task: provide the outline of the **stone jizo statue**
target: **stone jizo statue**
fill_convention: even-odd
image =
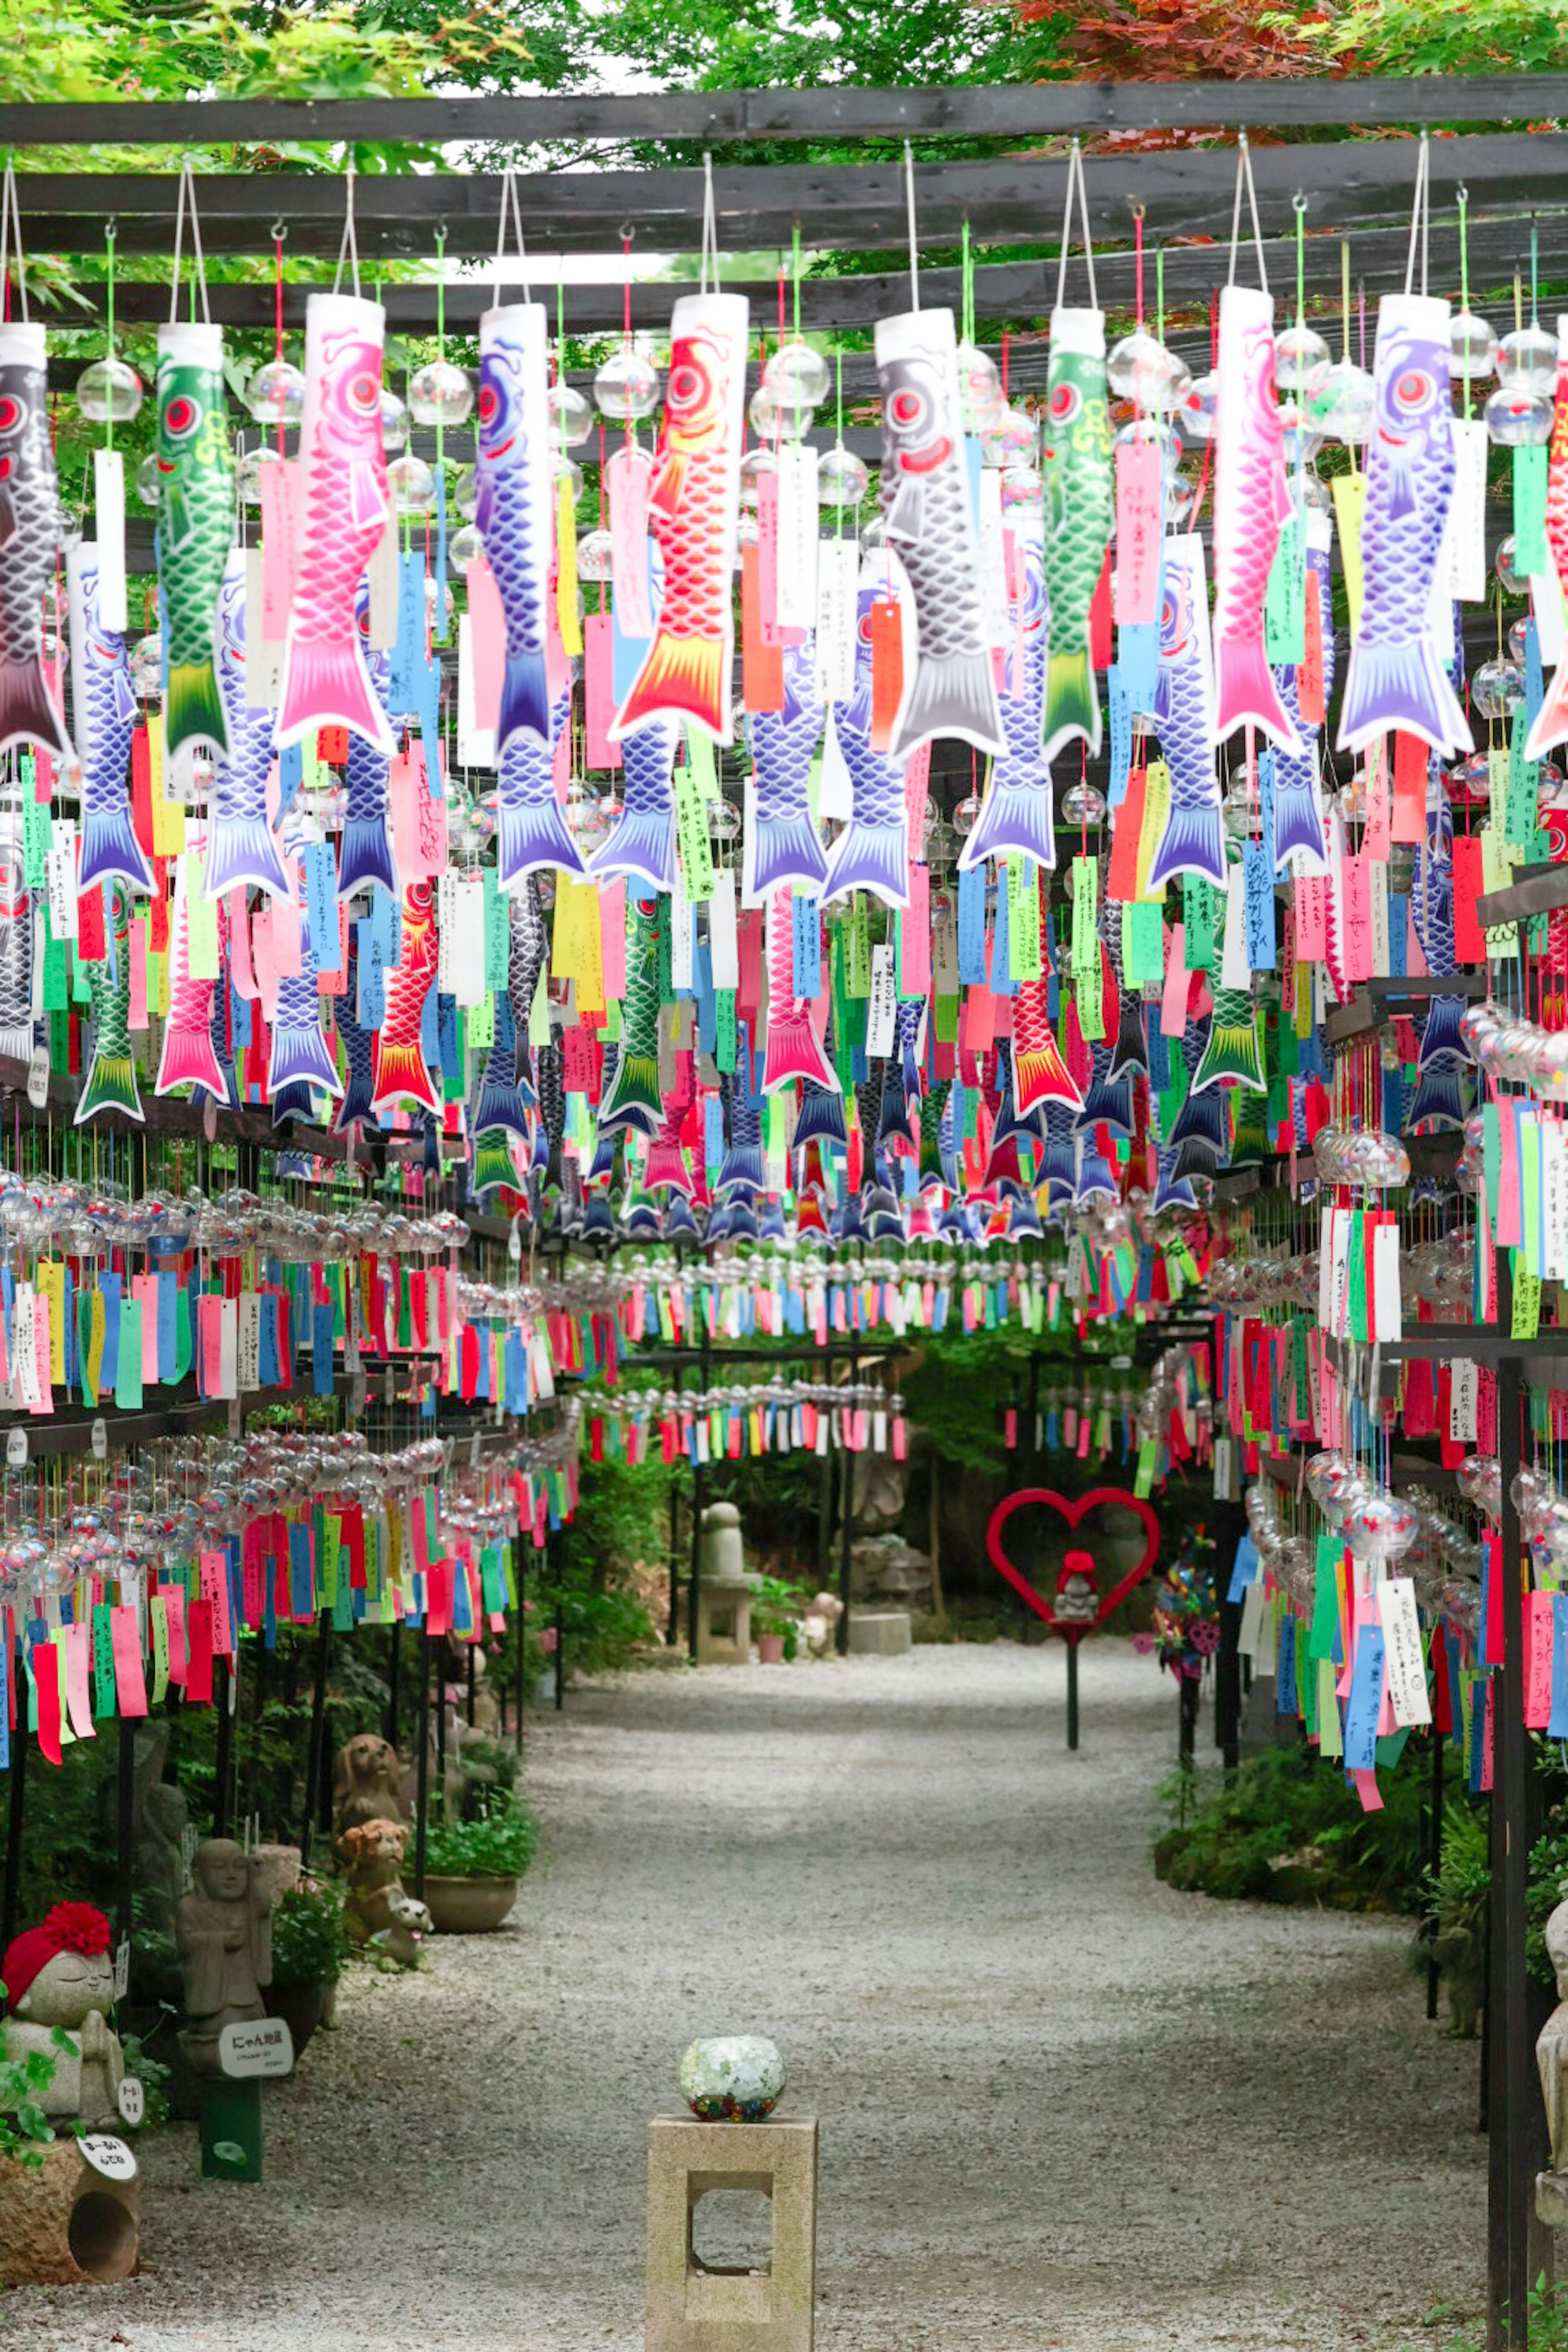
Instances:
[[[107,2021],[115,1998],[110,1922],[103,1913],[86,1904],[65,1902],[54,1906],[41,1925],[17,1936],[6,1949],[0,1974],[7,1989],[9,2012],[3,2030],[5,2056],[16,2062],[39,2052],[54,2060],[54,2076],[39,2095],[39,2103],[49,2117],[79,2120],[91,2129],[120,2130],[119,2092],[124,2071],[121,2043]],[[56,2029],[65,2034],[70,2047],[59,2046]]]
[[[1552,2150],[1552,2170],[1536,2175],[1537,2217],[1550,2228],[1568,2227],[1568,1902],[1560,1902],[1548,1918],[1544,1933],[1547,1950],[1554,1969],[1559,2000],[1538,2037],[1536,2053]]]
[[[194,2071],[213,2076],[221,2073],[216,2044],[225,2025],[261,2019],[268,2014],[262,1990],[271,1980],[271,1912],[281,1891],[275,1855],[248,1854],[228,1839],[210,1839],[198,1847],[194,1861],[194,1885],[175,1907],[175,1937],[181,1959],[187,2024],[179,2038]]]

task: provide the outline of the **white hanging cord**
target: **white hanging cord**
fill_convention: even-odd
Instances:
[[[188,203],[193,254],[193,314],[198,291],[204,320],[210,325],[210,311],[196,201],[194,170],[188,159],[182,165],[178,186],[170,320],[177,323],[181,276],[184,222]]]
[[[195,194],[194,169],[188,160],[182,166],[179,179],[174,238],[170,323],[177,323],[182,263],[184,222],[188,203],[193,252],[192,314],[198,291],[204,320],[210,325],[210,311]]]
[[[502,286],[501,271],[507,238],[509,208],[521,271],[524,301],[531,301],[525,239],[521,220],[515,167],[508,164],[503,170],[495,263],[494,304],[499,308],[501,302]]]
[[[15,257],[20,320],[24,324],[28,322],[28,308],[17,181],[14,160],[8,158],[0,192],[0,289],[5,284],[9,233],[14,222],[15,236]]]
[[[710,290],[716,293],[720,290],[719,258],[711,151],[705,151],[703,158],[704,191],[700,290],[705,293]],[[710,267],[712,274],[712,286],[709,287]]]
[[[1079,196],[1091,309],[1098,309],[1092,246],[1080,144],[1075,138],[1069,153],[1063,229],[1058,270],[1058,308],[1064,307],[1067,268],[1071,239],[1072,208],[1075,184]]]
[[[1250,158],[1249,142],[1246,130],[1238,131],[1237,173],[1231,233],[1227,284],[1235,284],[1240,226],[1241,201],[1244,183],[1247,196],[1255,247],[1258,264],[1260,287],[1266,294],[1268,290],[1267,270],[1258,204]]]
[[[1411,229],[1405,290],[1407,296],[1413,292],[1415,258],[1418,235],[1420,238],[1422,268],[1421,292],[1425,296],[1427,290],[1429,229],[1429,145],[1427,132],[1421,133],[1413,203]]]
[[[346,194],[344,227],[333,282],[333,294],[339,291],[346,260],[351,265],[354,298],[361,297],[361,280],[354,214],[355,171],[352,162],[345,171]]]
[[[906,138],[904,144],[904,163],[908,243],[910,268],[911,310],[919,311],[918,257],[914,180],[911,142]]]

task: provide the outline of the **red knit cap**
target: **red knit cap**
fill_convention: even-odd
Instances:
[[[0,1971],[10,2006],[14,2009],[47,1964],[59,1953],[68,1951],[93,1958],[110,1950],[111,1927],[106,1915],[86,1903],[62,1902],[53,1906],[40,1926],[23,1931],[7,1948]]]

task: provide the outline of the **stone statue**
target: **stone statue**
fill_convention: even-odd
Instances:
[[[1094,1564],[1091,1554],[1079,1550],[1067,1552],[1058,1578],[1054,1606],[1054,1615],[1059,1623],[1090,1626],[1097,1621],[1099,1606],[1094,1581]]]
[[[41,1925],[16,1937],[7,1948],[0,1973],[7,1989],[9,2012],[3,2029],[5,2054],[15,2062],[38,2052],[54,2060],[54,2076],[37,2096],[49,2117],[79,2120],[90,2129],[120,2130],[119,2091],[124,2070],[121,2043],[107,2021],[116,1996],[109,1921],[103,1913],[86,1904],[65,1902],[54,1906]],[[68,2048],[57,2041],[57,2031],[65,2035]]]
[[[417,1948],[412,1940],[414,1931],[428,1926],[428,1914],[421,1903],[413,1907],[424,1916],[423,1922],[399,1907],[409,1901],[400,1879],[410,1832],[405,1822],[382,1819],[358,1824],[345,1831],[337,1841],[337,1853],[348,1874],[343,1919],[350,1939],[362,1946],[374,1941],[407,1967],[417,1963]]]
[[[1536,2055],[1550,2137],[1552,2170],[1536,2175],[1537,2218],[1549,2228],[1568,2228],[1568,1899],[1559,1903],[1549,1916],[1544,1932],[1547,1951],[1554,1969],[1559,2000],[1537,2040]]]
[[[216,2043],[225,2025],[260,2019],[268,2014],[261,1990],[271,1979],[271,1912],[283,1889],[276,1853],[249,1855],[228,1839],[209,1839],[195,1850],[193,1887],[176,1906],[174,1929],[181,1959],[187,2024],[179,2040],[195,2073],[209,2075],[221,2074]],[[299,1853],[293,1849],[294,1872],[298,1874]]]
[[[188,1814],[185,1796],[177,1785],[163,1779],[170,1730],[167,1721],[159,1717],[137,1724],[133,1738],[133,1849],[136,1884],[145,1898],[144,1917],[165,1934],[173,1932],[174,1910],[186,1885],[181,1845]]]
[[[336,1753],[333,1775],[334,1830],[340,1837],[349,1830],[374,1821],[404,1819],[406,1811],[401,1792],[405,1768],[395,1746],[372,1732],[358,1734]]]

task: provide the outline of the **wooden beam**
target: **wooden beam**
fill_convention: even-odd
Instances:
[[[261,100],[0,105],[0,143],[7,147],[258,147],[297,142],[452,143],[479,141],[530,145],[545,142],[816,141],[907,137],[1041,138],[1173,128],[1312,128],[1464,122],[1511,123],[1568,117],[1568,74],[1110,83],[1086,81],[876,89],[840,85],[724,91],[656,91],[626,97],[589,93],[324,101]]]
[[[905,175],[895,164],[724,167],[714,174],[720,251],[788,247],[797,224],[809,243],[858,250],[902,249],[907,233]],[[571,252],[612,248],[625,222],[658,251],[689,251],[700,238],[704,183],[699,171],[529,173],[518,181],[523,216],[538,246]],[[1311,227],[1352,230],[1408,217],[1416,148],[1407,141],[1362,140],[1309,152],[1298,146],[1256,149],[1252,161],[1261,209],[1272,227],[1283,229],[1296,192],[1309,194]],[[1096,237],[1125,238],[1134,201],[1145,205],[1150,237],[1229,239],[1237,153],[1229,145],[1090,160],[1086,169],[1090,217]],[[356,233],[363,263],[427,257],[443,224],[452,259],[492,255],[501,183],[488,174],[368,175],[355,181]],[[106,218],[116,218],[121,253],[163,253],[171,246],[178,185],[176,174],[24,174],[17,183],[26,243],[43,251],[99,251]],[[915,166],[918,233],[926,243],[957,242],[966,220],[973,236],[993,241],[1037,236],[1058,216],[1066,176],[1061,158],[1023,157]],[[303,173],[205,175],[198,184],[202,225],[210,254],[269,253],[273,221],[286,216],[290,253],[337,254],[344,215],[345,183],[338,174]],[[1528,205],[1563,174],[1568,138],[1544,133],[1468,135],[1442,142],[1434,166],[1434,206],[1445,209],[1461,181],[1478,201]]]

